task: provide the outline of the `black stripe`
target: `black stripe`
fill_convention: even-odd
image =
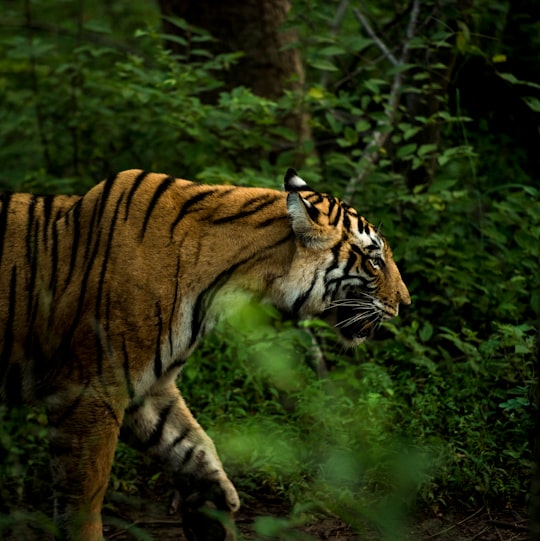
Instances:
[[[350,252],[345,266],[342,272],[343,276],[347,276],[350,272],[355,263],[358,261],[358,257],[352,252]]]
[[[107,401],[102,398],[101,403],[107,410],[117,426],[120,427],[121,425],[120,421],[116,413],[113,408]]]
[[[125,340],[125,337],[123,337],[122,346],[123,358],[124,356],[123,368],[127,391],[129,396],[130,400],[133,400],[135,393],[133,385],[131,378],[129,358],[127,351]]]
[[[323,297],[323,301],[327,302],[335,298],[335,295],[338,289],[339,284],[341,280],[341,276],[340,279],[337,280],[333,283],[325,283],[325,291]]]
[[[108,177],[103,183],[100,197],[98,207],[97,222],[101,221],[104,211],[114,183],[118,176],[117,174],[113,174]]]
[[[317,281],[318,273],[316,273],[312,280],[312,281],[308,289],[296,299],[294,303],[292,308],[292,312],[294,315],[298,315],[300,310],[305,303],[309,297]]]
[[[171,356],[173,352],[173,330],[172,326],[176,315],[178,298],[178,293],[180,281],[180,258],[178,254],[177,259],[176,272],[174,277],[175,281],[175,289],[174,294],[173,301],[169,318],[168,336],[169,340],[169,345]]]
[[[190,446],[186,451],[181,461],[181,466],[184,468],[191,459],[195,450],[195,446]]]
[[[339,257],[342,245],[342,241],[338,241],[332,248],[331,250],[332,252],[333,260],[332,264],[327,267],[325,274],[325,283],[326,285],[328,275],[337,268],[339,267]]]
[[[126,415],[131,415],[131,416],[145,404],[145,398],[144,396],[140,396],[131,402],[125,410]]]
[[[77,254],[79,246],[80,238],[80,215],[82,203],[82,199],[79,199],[71,209],[69,214],[73,214],[73,225],[72,223],[73,234],[70,257],[69,270],[65,282],[65,287],[69,284],[75,268]]]
[[[69,330],[65,333],[65,337],[60,346],[60,350],[56,352],[56,356],[60,359],[65,359],[66,353],[63,349],[68,348],[73,334],[81,319],[84,309],[84,303],[89,277],[96,259],[96,256],[100,245],[101,231],[99,228],[90,258],[87,260],[86,267],[82,276],[79,291],[79,295],[76,310],[73,315],[73,319],[70,326]]]
[[[158,331],[156,341],[156,346],[154,364],[154,373],[157,379],[162,375],[163,366],[161,355],[161,347],[163,328],[163,323],[161,311],[161,306],[160,301],[156,301],[155,306],[155,315],[158,319]]]
[[[0,266],[2,261],[5,241],[4,243],[6,233],[10,202],[11,202],[11,194],[4,193],[0,197],[1,208],[0,211]]]
[[[180,445],[186,438],[189,434],[191,430],[190,427],[185,427],[178,437],[176,437],[171,444],[171,450],[178,445]]]
[[[37,219],[34,223],[33,241],[31,241],[31,247],[32,253],[30,254],[31,260],[29,261],[30,269],[30,275],[28,280],[27,295],[27,332],[25,340],[25,345],[26,351],[30,351],[32,343],[35,342],[34,330],[34,326],[37,316],[40,300],[40,296],[36,292],[36,281],[38,270],[38,239],[39,233]]]
[[[341,216],[342,212],[342,208],[340,204],[338,202],[337,207],[336,214],[334,218],[330,223],[331,223],[331,225],[335,226],[339,223]]]
[[[336,204],[336,200],[332,197],[328,197],[327,199],[328,203],[328,209],[327,214],[329,219],[329,223],[332,225],[331,215],[334,208]]]
[[[86,237],[86,242],[82,242],[85,248],[83,259],[83,263],[87,262],[88,260],[92,244],[92,238],[94,237],[96,229],[96,224],[98,212],[98,205],[94,204],[92,208],[92,213]],[[84,197],[81,204],[84,207]],[[83,210],[81,207],[81,212]]]
[[[353,276],[355,277],[349,276],[350,277],[340,276],[332,279],[325,283],[325,286],[328,288],[334,285],[340,285],[346,278],[348,282],[354,281],[354,287],[358,287],[359,284],[361,288],[372,290],[377,288],[372,286],[371,285],[371,281],[368,279],[358,275]],[[351,283],[351,287],[353,287]]]
[[[325,198],[325,197],[328,198],[328,196],[313,191],[312,193],[305,196],[304,199],[305,199],[311,203],[311,204],[316,205],[322,202]]]
[[[34,292],[35,281],[37,272],[37,257],[38,241],[36,232],[37,225],[35,219],[35,210],[37,202],[37,197],[32,195],[28,209],[28,215],[26,233],[26,259],[30,269],[30,273],[27,300],[27,313],[29,316],[32,312],[32,307],[37,297]]]
[[[101,324],[102,314],[102,299],[105,280],[113,238],[115,231],[115,227],[119,212],[119,209],[124,197],[124,192],[118,199],[110,222],[108,234],[102,259],[102,264],[99,277],[96,295],[95,312],[95,316],[98,324]],[[96,333],[97,356],[96,361],[99,375],[102,375],[103,352],[102,341],[98,333]],[[104,331],[107,324],[107,320],[105,320],[105,325],[102,327]],[[106,306],[106,312],[108,312],[108,306]]]
[[[348,212],[344,212],[343,219],[343,226],[344,230],[348,231],[350,230],[351,224],[350,218]]]
[[[273,204],[281,198],[281,196],[275,196],[268,199],[268,196],[264,196],[246,202],[243,206],[246,207],[259,201],[261,201],[251,209],[241,211],[235,214],[216,219],[211,222],[215,225],[219,225],[229,223],[252,215]]]
[[[131,202],[136,192],[140,186],[142,182],[150,173],[144,170],[139,173],[135,179],[129,192],[126,199],[126,205],[125,210],[124,221],[127,221],[129,213],[131,206]]]
[[[201,331],[206,312],[211,305],[214,298],[217,293],[227,282],[236,269],[251,259],[250,256],[232,265],[227,269],[220,273],[208,287],[199,294],[194,305],[192,319],[191,329],[190,346],[194,344],[198,337]]]
[[[173,222],[170,227],[170,235],[172,236],[175,228],[179,223],[186,215],[191,207],[202,201],[206,198],[216,193],[216,189],[209,189],[209,190],[198,193],[186,201],[185,201],[180,210],[178,214]]]
[[[109,332],[111,319],[110,314],[111,304],[111,293],[110,288],[107,291],[104,303],[105,309],[103,328],[106,334]],[[113,354],[113,349],[110,341],[108,338],[107,343],[108,346],[107,353],[111,359]]]
[[[51,220],[52,210],[52,200],[54,196],[42,196],[43,202],[43,231],[42,231],[44,247],[46,251],[48,248],[48,237],[50,224]]]
[[[318,222],[321,213],[318,208],[312,205],[311,206],[305,205],[304,205],[307,212],[310,218],[313,222]]]
[[[9,295],[8,306],[8,310],[5,329],[3,339],[3,349],[0,358],[0,381],[2,381],[8,368],[13,346],[14,340],[13,326],[15,318],[15,314],[17,290],[17,266],[13,265],[11,271]]]
[[[281,216],[276,216],[268,218],[258,223],[253,227],[258,228],[262,228],[270,226],[280,221],[287,220],[288,222],[289,218],[288,215],[283,215]]]
[[[51,274],[49,283],[49,287],[53,300],[55,295],[57,282],[58,260],[59,259],[58,252],[58,231],[57,227],[58,221],[61,211],[57,211],[57,212],[51,228],[52,237],[51,256]]]
[[[37,202],[37,196],[31,196],[29,204],[27,210],[27,220],[25,240],[26,242],[26,258],[28,262],[32,262],[34,257],[35,249],[35,244],[32,239],[32,234],[34,226],[35,209]]]
[[[187,360],[182,357],[181,357],[172,362],[167,368],[165,373],[166,377],[168,375],[175,370],[185,365],[186,361]]]
[[[172,409],[173,404],[169,404],[160,411],[158,420],[152,431],[146,441],[142,443],[143,449],[148,449],[160,443],[161,439],[163,435],[163,430],[169,415]]]
[[[119,214],[119,209],[124,197],[124,193],[122,193],[116,203],[115,208],[110,223],[104,253],[102,259],[102,264],[99,277],[98,288],[96,295],[96,305],[95,310],[97,319],[100,320],[101,316],[101,301],[103,292],[103,288],[105,281],[105,277],[109,261],[111,248],[113,243],[116,222]]]
[[[144,237],[150,217],[157,203],[160,198],[167,190],[170,186],[174,184],[175,179],[171,176],[166,176],[162,181],[156,189],[152,198],[149,204],[143,221],[141,233],[141,241],[143,237]]]

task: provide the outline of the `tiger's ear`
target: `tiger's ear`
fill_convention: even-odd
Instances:
[[[318,208],[309,201],[300,195],[299,191],[314,191],[297,174],[293,169],[289,169],[286,174],[284,181],[285,189],[289,192],[287,196],[287,208],[292,228],[296,236],[304,246],[312,248],[325,248],[330,240],[327,229],[320,222],[321,213]]]
[[[285,191],[290,192],[295,192],[305,190],[309,191],[313,191],[302,178],[298,176],[297,172],[294,169],[290,168],[286,172],[284,178],[284,187]]]

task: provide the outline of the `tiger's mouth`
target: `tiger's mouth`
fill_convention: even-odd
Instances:
[[[355,346],[367,339],[373,336],[384,320],[392,318],[396,314],[392,314],[372,301],[361,300],[357,298],[346,298],[341,300],[333,301],[331,305],[324,315],[324,319],[333,325],[336,329],[342,342],[348,345]]]

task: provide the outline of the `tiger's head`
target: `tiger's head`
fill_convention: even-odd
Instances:
[[[374,226],[369,223],[351,207],[337,198],[314,190],[290,168],[285,175],[285,189],[287,193],[287,208],[291,225],[296,237],[297,253],[290,271],[296,290],[289,295],[293,312],[302,317],[318,316],[335,326],[342,341],[348,345],[357,345],[370,336],[383,321],[398,316],[399,303],[410,304],[410,296],[393,258],[392,252],[386,240]]]

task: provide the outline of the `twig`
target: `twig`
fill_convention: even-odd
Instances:
[[[501,540],[499,541],[503,541],[503,539],[500,531],[497,526],[497,525],[494,524],[495,531],[497,532],[498,538]],[[491,515],[489,508],[488,507],[487,511],[490,522],[494,522]]]
[[[489,527],[486,527],[484,528],[470,538],[469,541],[473,541],[478,538],[489,530]]]
[[[385,144],[391,134],[392,128],[395,123],[399,106],[404,69],[396,70],[385,110],[386,119],[380,121],[371,141],[366,145],[360,159],[367,162],[366,167],[357,175],[350,179],[345,191],[345,196],[348,200],[352,200],[357,185],[363,181],[371,171],[371,167],[377,162],[380,156],[380,150]],[[377,45],[382,50],[393,65],[397,67],[405,65],[409,59],[410,43],[414,37],[420,11],[420,0],[414,0],[405,34],[405,38],[399,61],[395,58],[384,44],[375,34],[362,14],[356,8],[354,11],[356,16]]]
[[[520,524],[508,522],[506,522],[498,520],[489,520],[488,523],[502,528],[518,530],[519,531],[529,531],[529,528]]]
[[[348,8],[349,0],[342,0],[339,6],[334,19],[331,25],[331,30],[333,35],[337,35],[338,32],[347,9]]]
[[[338,34],[342,21],[347,10],[349,4],[349,0],[341,0],[340,5],[339,5],[335,16],[330,26],[331,34],[334,38]],[[324,89],[328,83],[329,73],[326,69],[324,72],[323,70],[321,77],[320,84]]]
[[[356,8],[354,8],[353,11],[357,19],[377,46],[390,61],[394,66],[400,65],[396,57],[392,54],[388,48],[384,43],[376,34],[373,30],[369,22],[365,16]]]
[[[311,329],[307,328],[306,331],[310,335],[312,344],[310,348],[310,352],[314,360],[315,366],[316,371],[319,378],[325,378],[328,374],[328,370],[322,350],[318,343],[317,339]]]
[[[141,520],[136,520],[127,525],[123,526],[122,529],[107,535],[107,539],[111,540],[124,534],[130,530],[135,527],[147,526],[169,526],[182,527],[183,523],[179,520],[147,519],[139,519]]]
[[[458,522],[457,522],[446,528],[428,536],[424,539],[430,539],[444,534],[452,530],[458,526],[462,525],[473,518],[477,515],[483,510],[484,510],[484,506],[482,506],[472,514]]]
[[[49,149],[49,143],[45,128],[45,120],[40,101],[40,91],[37,72],[37,64],[34,49],[32,26],[32,13],[30,0],[25,0],[25,7],[26,33],[30,54],[29,53],[30,74],[31,86],[35,102],[34,107],[36,118],[36,124],[46,166],[46,171],[50,173],[52,169],[52,161]]]

